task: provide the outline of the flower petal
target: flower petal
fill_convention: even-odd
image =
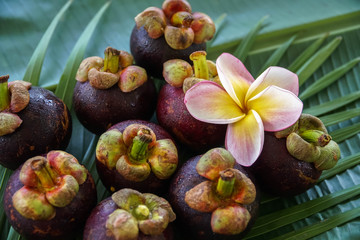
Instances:
[[[270,86],[247,102],[247,107],[256,111],[260,116],[264,125],[265,131],[279,131],[292,125],[297,121],[301,114],[303,106],[303,104],[299,98],[293,93],[284,89],[274,86]]]
[[[188,110],[193,117],[201,121],[211,123],[222,124],[226,124],[235,122],[239,120],[244,117],[244,114],[236,103],[232,99],[224,89],[219,85],[213,82],[209,81],[201,81],[193,86],[187,91],[185,95],[184,102]]]
[[[298,76],[294,73],[284,68],[280,67],[270,67],[262,73],[253,83],[250,87],[246,96],[246,100],[251,98],[258,94],[269,86],[274,85],[292,92],[297,96],[299,92],[299,87]]]
[[[245,118],[235,123],[228,125],[225,142],[225,146],[227,150],[231,153],[239,164],[245,166],[251,166],[255,162],[259,155],[262,149],[264,141],[264,129],[263,124],[259,115],[254,110],[250,110]]]
[[[245,105],[244,99],[245,100],[246,93],[249,87],[254,81],[254,79],[245,67],[241,61],[232,55],[227,53],[223,53],[217,58],[216,63],[217,70],[219,78],[221,82],[225,89],[234,101],[243,109]]]

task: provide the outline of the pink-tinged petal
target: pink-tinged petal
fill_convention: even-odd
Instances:
[[[272,85],[285,89],[292,92],[297,96],[299,92],[299,85],[298,76],[294,73],[284,68],[280,67],[270,67],[262,73],[253,83],[250,87],[246,97],[246,101],[247,100],[255,96],[268,87]]]
[[[245,100],[246,93],[249,87],[254,81],[254,79],[245,67],[241,61],[232,55],[227,53],[223,53],[216,59],[216,64],[218,75],[222,85],[234,101],[244,110],[245,104],[244,100]]]
[[[247,102],[247,107],[256,111],[260,116],[264,125],[265,131],[279,131],[292,125],[297,121],[300,116],[302,111],[303,105],[302,101],[293,93],[287,90],[280,88],[276,86],[270,86]]]
[[[209,81],[201,81],[193,86],[187,91],[185,95],[184,102],[188,110],[193,117],[201,121],[211,123],[222,124],[226,124],[235,122],[239,120],[244,117],[244,114],[236,103],[232,99],[224,89],[219,85],[213,82]]]
[[[243,166],[251,166],[256,160],[260,154],[262,150],[263,145],[264,141],[264,129],[262,121],[260,117],[256,111],[250,110],[245,118],[235,123],[228,125],[225,142],[225,146],[227,150],[231,153],[238,163]]]

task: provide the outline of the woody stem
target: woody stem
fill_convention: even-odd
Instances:
[[[110,47],[107,47],[104,53],[105,54],[104,59],[104,64],[103,71],[106,72],[117,73],[119,68],[120,55],[120,51]]]

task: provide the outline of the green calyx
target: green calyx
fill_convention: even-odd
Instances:
[[[185,203],[191,208],[198,211],[212,213],[211,226],[214,233],[224,234],[228,235],[237,234],[244,231],[251,217],[244,205],[250,204],[255,201],[256,195],[256,189],[252,181],[243,173],[237,169],[233,168],[235,165],[235,160],[227,150],[222,148],[214,148],[205,153],[199,160],[196,167],[197,172],[208,180],[200,183],[185,193]]]
[[[6,76],[0,76],[0,112],[5,110],[9,108],[10,106],[10,93],[8,87],[8,83],[9,75],[4,75]]]
[[[96,159],[111,169],[115,168],[126,180],[140,182],[146,180],[152,171],[158,179],[167,179],[173,174],[176,169],[178,162],[178,157],[177,148],[171,139],[165,139],[157,140],[154,132],[149,128],[144,125],[138,124],[131,124],[121,133],[119,130],[115,129],[110,130],[101,135],[96,150]]]
[[[174,221],[176,217],[169,204],[166,200],[153,194],[143,194],[135,190],[125,188],[118,191],[112,195],[112,199],[119,208],[109,215],[106,224],[106,229],[117,239],[137,239],[139,231],[147,235],[159,235],[164,231],[170,222]]]
[[[336,142],[332,140],[321,120],[309,114],[302,114],[297,123],[287,129],[275,134],[278,137],[286,137],[286,146],[288,151],[291,155],[299,160],[309,162],[313,162],[315,166],[319,171],[329,169],[335,166],[340,157],[340,149]]]
[[[23,217],[35,220],[43,220],[50,219],[56,215],[56,208],[65,207],[71,203],[79,191],[79,185],[83,183],[87,177],[87,170],[81,166],[73,156],[62,151],[50,151],[46,157],[38,156],[31,158],[24,163],[20,171],[19,179],[24,185],[24,187],[18,190],[13,197],[13,203],[15,208]]]

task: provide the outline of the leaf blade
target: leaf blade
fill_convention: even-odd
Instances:
[[[58,85],[55,91],[55,95],[62,99],[68,107],[70,109],[72,105],[72,96],[76,81],[75,80],[76,71],[82,60],[88,43],[99,21],[104,13],[111,3],[112,2],[106,2],[100,9],[87,26],[76,43],[69,57],[62,75]]]
[[[291,63],[287,69],[293,72],[294,72],[298,71],[301,66],[315,53],[325,40],[328,37],[329,33],[326,33],[319,38],[307,48]]]
[[[306,113],[316,116],[319,116],[344,106],[347,104],[352,102],[360,98],[360,91],[357,91],[352,93],[324,103],[308,108],[304,109],[303,112]]]
[[[314,83],[307,87],[304,91],[299,94],[299,99],[304,100],[312,96],[325,88],[337,80],[344,75],[350,70],[357,65],[360,61],[360,57],[358,57],[333,70],[314,82]]]
[[[276,66],[287,50],[296,38],[298,36],[294,35],[288,40],[284,43],[278,48],[274,52],[268,59],[266,62],[259,71],[257,75],[258,76],[263,72],[269,67],[272,66]]]
[[[333,52],[338,46],[342,40],[342,37],[336,37],[330,42],[325,46],[318,51],[307,61],[305,63],[296,73],[297,73],[299,80],[299,86],[302,86],[309,77],[318,69]]]
[[[257,23],[250,31],[240,43],[235,50],[233,54],[235,56],[243,62],[245,62],[246,59],[250,50],[253,45],[257,34],[261,29],[263,26],[264,21],[270,16],[267,15],[263,17],[257,22]]]
[[[52,21],[44,34],[38,44],[30,59],[28,64],[24,75],[23,78],[24,81],[31,82],[33,86],[38,86],[41,70],[45,56],[49,43],[56,28],[61,18],[68,9],[73,1],[71,0],[70,0],[63,6],[57,14]]]

